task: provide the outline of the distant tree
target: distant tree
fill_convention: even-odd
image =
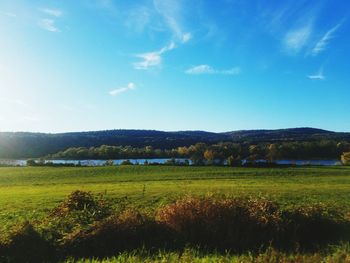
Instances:
[[[187,157],[189,153],[189,149],[186,147],[178,147],[177,150],[178,155],[181,157]]]
[[[242,161],[240,156],[238,155],[239,156],[234,156],[232,155],[228,157],[227,160],[227,164],[230,166],[240,166],[242,165]]]
[[[232,155],[233,156],[240,156],[242,152],[242,148],[240,144],[233,143],[229,143],[227,147],[228,151],[225,153],[225,157],[228,157]]]
[[[208,151],[207,149],[204,153],[204,157],[209,165],[213,164],[215,156],[214,157],[214,153],[213,151],[208,149]]]
[[[133,163],[129,160],[125,160],[121,162],[120,165],[133,165]]]
[[[36,166],[37,165],[35,161],[36,160],[30,159],[26,161],[26,165],[29,166]]]
[[[267,154],[266,156],[268,161],[271,163],[275,161],[277,159],[278,149],[276,144],[269,144],[267,147]]]
[[[250,145],[249,148],[249,155],[247,159],[250,161],[254,163],[258,159],[259,159],[260,155],[259,157],[259,146],[257,145]]]
[[[45,164],[45,160],[43,159],[39,159],[36,164],[40,166],[44,166]]]
[[[155,149],[157,150],[154,150],[154,153],[155,157],[160,158],[162,157],[163,153],[163,151],[159,149]]]
[[[344,166],[345,165],[350,165],[350,152],[344,152],[341,156],[341,160]]]
[[[154,157],[154,150],[152,146],[146,146],[146,147],[135,150],[137,151],[133,150],[133,151],[137,157],[140,156],[144,157],[145,158],[150,158]]]
[[[350,143],[348,142],[341,142],[337,143],[337,149],[339,153],[348,152],[350,151]]]
[[[196,165],[202,165],[204,161],[204,152],[206,151],[207,147],[208,146],[204,143],[196,143],[195,145],[191,145],[189,148],[189,152],[191,161]]]

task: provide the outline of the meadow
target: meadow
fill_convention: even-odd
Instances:
[[[187,196],[207,197],[214,196],[222,196],[226,198],[243,197],[261,198],[273,201],[285,209],[296,207],[322,204],[326,206],[350,214],[350,167],[301,167],[267,168],[198,167],[158,166],[135,166],[91,167],[0,167],[0,232],[3,236],[14,225],[25,220],[34,221],[42,219],[68,195],[75,190],[87,191],[101,196],[116,206],[122,206],[147,212],[151,212],[165,205]],[[131,261],[141,261],[142,257],[135,255],[123,255]],[[229,258],[221,256],[213,256],[220,258],[223,263]],[[176,257],[172,253],[162,257]],[[124,261],[114,257],[115,262]],[[201,258],[195,254],[192,259]]]

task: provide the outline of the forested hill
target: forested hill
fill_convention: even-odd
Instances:
[[[350,139],[350,133],[346,133],[334,132],[321,129],[311,128],[292,128],[288,129],[264,130],[246,130],[227,132],[223,134],[230,136],[234,141],[252,141],[256,142],[269,141],[307,141],[323,139],[348,140]]]
[[[166,149],[170,149],[182,146],[187,146],[199,142],[203,142],[209,144],[225,141],[259,143],[257,142],[297,141],[329,140],[344,141],[350,141],[350,133],[340,133],[317,129],[309,128],[294,128],[292,129],[270,130],[249,130],[220,133],[216,133],[200,131],[188,131],[168,132],[149,130],[114,130],[85,132],[63,133],[54,134],[17,132],[13,133],[7,132],[0,133],[0,158],[32,158],[44,156],[72,147],[86,147],[106,145],[119,145],[124,146],[129,145],[135,147],[151,146],[155,148]]]

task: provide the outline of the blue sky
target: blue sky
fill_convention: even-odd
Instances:
[[[338,131],[350,131],[349,103],[350,99],[350,2],[343,0],[268,1],[220,0],[141,0],[137,1],[109,0],[42,1],[38,0],[1,0],[0,8],[0,131],[28,131],[55,132],[110,129],[140,129],[225,131],[247,129],[302,127],[315,127]]]

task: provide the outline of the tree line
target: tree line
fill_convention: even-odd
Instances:
[[[169,132],[149,130],[114,130],[83,132],[48,134],[41,133],[5,132],[0,132],[0,158],[7,159],[14,159],[37,158],[62,151],[72,147],[99,147],[102,145],[110,145],[129,146],[140,148],[151,146],[155,149],[176,149],[183,146],[188,147],[202,141],[208,145],[217,144],[220,142],[227,142],[238,143],[242,145],[248,145],[264,143],[299,142],[309,142],[332,141],[340,142],[345,141],[350,142],[350,133],[338,132],[334,132],[311,128],[291,128],[293,129],[269,130],[250,130],[219,133],[200,131],[187,131]]]
[[[221,164],[225,162],[230,165],[239,164],[243,160],[250,162],[254,162],[261,160],[272,163],[276,160],[286,159],[291,160],[324,159],[340,159],[345,163],[350,156],[346,153],[350,152],[350,142],[340,142],[329,140],[324,141],[298,142],[264,143],[253,144],[247,143],[241,143],[223,142],[214,144],[198,143],[189,146],[179,147],[172,149],[158,149],[151,146],[142,147],[122,146],[112,146],[104,145],[97,147],[73,147],[45,157],[47,159],[74,159],[78,160],[89,159],[102,159],[106,160],[113,159],[139,159],[162,158],[183,158],[190,159],[193,164]]]

